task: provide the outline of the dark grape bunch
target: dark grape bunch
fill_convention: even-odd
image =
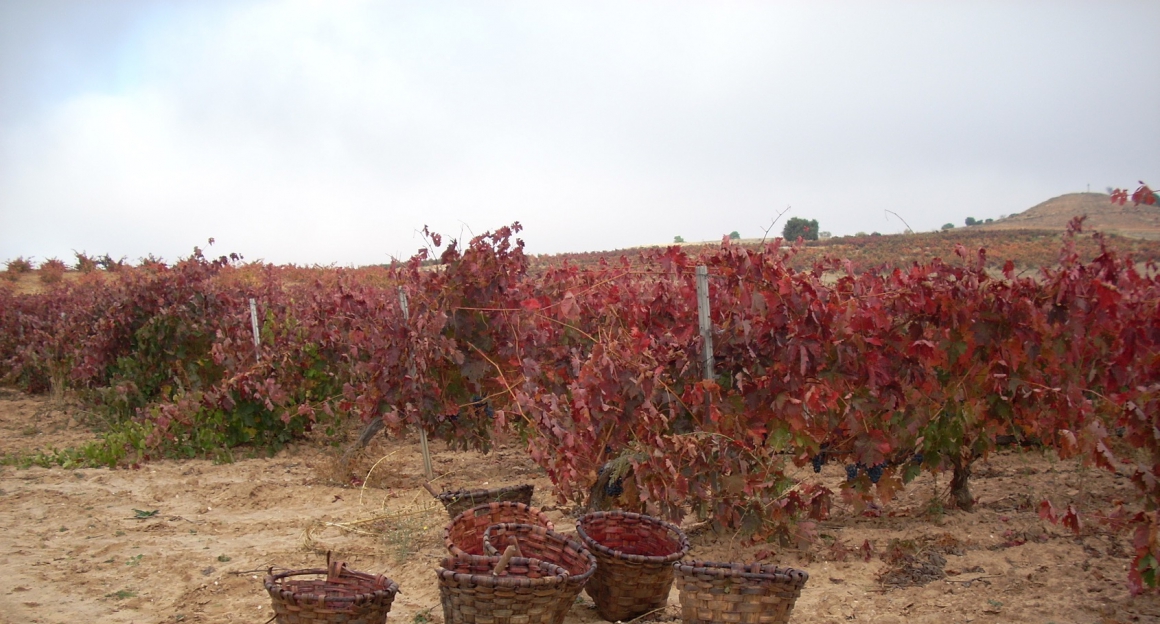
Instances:
[[[477,395],[472,395],[471,400],[471,405],[477,409],[482,408],[485,415],[490,419],[495,419],[494,410],[490,404],[483,396]]]
[[[820,473],[822,466],[826,463],[827,457],[827,451],[829,447],[829,444],[822,444],[819,453],[811,458],[811,463],[814,473]]]
[[[883,463],[873,465],[868,468],[861,462],[856,464],[849,464],[845,466],[847,482],[852,482],[857,478],[860,472],[864,472],[868,476],[871,483],[876,485],[879,481],[887,464]]]
[[[605,494],[609,497],[613,498],[621,496],[624,492],[622,479],[616,479],[615,481],[609,480],[605,486]]]

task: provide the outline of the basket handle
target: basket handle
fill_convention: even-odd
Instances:
[[[513,547],[515,549],[514,556],[517,557],[524,557],[522,550],[519,545],[518,539],[514,534],[509,537],[509,547]]]
[[[336,583],[342,574],[344,568],[347,566],[346,562],[339,560],[331,560],[328,552],[328,562],[327,583]]]
[[[504,574],[508,565],[518,549],[516,545],[509,545],[505,550],[498,563],[493,571],[493,576],[500,576]]]

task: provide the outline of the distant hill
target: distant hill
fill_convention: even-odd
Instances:
[[[1133,206],[1130,202],[1123,206],[1111,202],[1109,195],[1101,193],[1071,193],[1052,198],[1025,211],[987,224],[973,226],[969,229],[996,230],[1029,229],[1060,231],[1066,230],[1067,224],[1074,216],[1087,215],[1085,230],[1095,230],[1128,237],[1160,241],[1160,206]]]

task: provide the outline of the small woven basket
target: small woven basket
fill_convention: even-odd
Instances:
[[[399,585],[387,577],[352,571],[342,561],[331,561],[328,553],[328,569],[293,570],[277,574],[269,573],[264,580],[264,585],[271,598],[276,620],[279,624],[385,624]],[[294,579],[290,577],[326,575],[320,579]]]
[[[569,576],[563,568],[543,561],[512,556],[510,551],[501,557],[466,556],[445,558],[437,570],[440,595],[445,624],[551,624],[555,618],[561,593]]]
[[[594,601],[600,618],[610,621],[627,621],[666,605],[673,578],[673,563],[683,558],[690,548],[687,536],[677,526],[646,515],[620,511],[590,513],[581,517],[577,526],[577,534],[582,542],[593,554],[597,560],[597,570],[584,589]]]
[[[489,526],[497,524],[512,523],[538,525],[550,529],[555,528],[546,515],[537,508],[522,503],[510,502],[495,502],[468,509],[454,518],[444,529],[444,544],[453,556],[472,555],[481,556],[485,554],[483,543],[484,533]]]
[[[533,484],[523,484],[493,489],[459,490],[441,492],[434,495],[445,507],[450,518],[454,518],[463,512],[474,507],[492,502],[518,502],[530,506],[534,488]]]
[[[803,587],[810,576],[805,571],[755,563],[750,564],[689,561],[674,563],[675,580],[679,593],[684,624],[786,624]]]
[[[489,556],[499,555],[500,549],[513,545],[517,547],[520,556],[542,560],[564,568],[569,575],[562,592],[553,624],[561,624],[586,583],[597,569],[597,560],[579,541],[541,526],[505,523],[490,526],[485,530],[483,539],[485,553]]]

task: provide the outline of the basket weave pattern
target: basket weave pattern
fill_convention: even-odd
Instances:
[[[522,503],[508,502],[495,502],[475,507],[460,514],[444,528],[444,543],[453,556],[470,555],[481,556],[485,554],[483,545],[484,533],[489,526],[497,524],[510,523],[539,525],[549,529],[554,528],[546,515],[538,509]]]
[[[674,563],[676,584],[680,592],[683,624],[786,624],[808,576],[807,572],[789,568],[781,568],[771,565],[703,562]]]
[[[329,562],[327,569],[292,570],[287,572],[266,575],[264,585],[271,598],[276,620],[280,624],[385,624],[399,586],[389,578],[349,570],[342,561]],[[303,575],[326,575],[321,579],[291,579]]]
[[[508,523],[489,526],[484,532],[484,550],[488,556],[498,555],[500,550],[510,545],[514,542],[524,557],[542,560],[564,568],[569,575],[561,594],[553,624],[561,624],[586,583],[596,571],[597,560],[579,541],[541,526]]]
[[[512,558],[501,575],[492,575],[501,557],[466,556],[445,558],[437,572],[445,624],[551,624],[554,620],[561,594],[568,576],[563,568],[543,561],[518,557]]]
[[[686,535],[677,526],[646,515],[619,511],[590,513],[580,518],[576,534],[597,559],[597,570],[584,589],[594,601],[600,618],[610,621],[626,621],[665,606],[673,579],[673,563],[681,559],[689,551],[689,543]]]
[[[458,490],[442,492],[435,496],[445,507],[449,515],[453,519],[463,512],[474,507],[492,502],[518,502],[530,506],[534,488],[533,484],[524,484],[492,489]]]

